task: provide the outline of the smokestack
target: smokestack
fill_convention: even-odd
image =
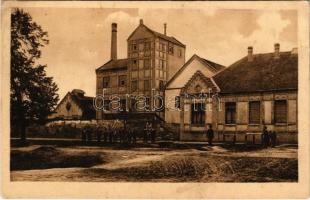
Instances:
[[[168,24],[164,23],[164,35],[167,35],[167,25]]]
[[[248,48],[248,62],[254,61],[253,60],[253,48],[254,47],[250,46]]]
[[[274,44],[274,56],[275,58],[279,58],[280,56],[280,45],[281,44],[278,43]]]
[[[112,23],[111,41],[111,60],[116,60],[117,58],[117,23]]]

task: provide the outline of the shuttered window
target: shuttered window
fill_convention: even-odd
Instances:
[[[191,123],[195,125],[203,126],[205,123],[205,104],[203,103],[193,103],[191,106]]]
[[[286,123],[287,121],[287,101],[285,100],[276,100],[274,103],[274,117],[275,123]]]
[[[176,96],[175,99],[175,108],[180,109],[180,96]]]
[[[235,124],[236,122],[236,103],[234,102],[226,102],[225,105],[225,120],[226,124]]]
[[[253,102],[249,102],[249,123],[252,124],[260,124],[260,101],[251,101]]]

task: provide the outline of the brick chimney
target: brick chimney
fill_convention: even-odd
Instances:
[[[140,19],[140,25],[143,25],[143,19]]]
[[[274,58],[276,58],[276,59],[280,57],[280,45],[281,44],[278,43],[274,44]]]
[[[164,35],[167,35],[167,25],[168,24],[164,23]]]
[[[248,62],[254,61],[253,60],[253,48],[254,47],[250,46],[248,48]]]
[[[111,60],[116,60],[117,58],[117,23],[112,23],[111,41]]]

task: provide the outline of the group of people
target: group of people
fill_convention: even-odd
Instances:
[[[274,147],[276,146],[277,140],[277,135],[275,131],[268,131],[266,126],[265,125],[263,130],[262,137],[262,145],[264,148],[268,148],[269,146]]]
[[[82,141],[84,142],[88,142],[93,141],[93,137],[95,133],[96,138],[95,139],[98,143],[102,142],[109,143],[114,143],[118,142],[123,143],[136,143],[136,136],[135,131],[134,131],[129,127],[126,128],[122,127],[114,127],[110,125],[106,126],[99,125],[95,127],[94,128],[88,125],[86,125],[82,131]]]
[[[262,146],[265,148],[271,147],[275,147],[277,142],[277,135],[275,131],[268,131],[266,126],[265,125],[263,130],[262,137]],[[206,135],[208,140],[208,144],[211,146],[212,146],[212,142],[214,137],[214,132],[210,123],[209,126],[207,130]]]
[[[97,141],[99,143],[103,142],[106,143],[124,143],[135,144],[137,141],[137,130],[133,130],[130,126],[125,127],[127,128],[122,127],[118,127],[113,124],[108,124],[107,126],[99,125],[93,127],[89,125],[86,125],[82,130],[81,134],[81,138],[83,142]],[[154,143],[156,139],[156,129],[154,129],[152,123],[148,122],[146,122],[145,127],[143,131],[143,142],[147,143],[149,142]]]

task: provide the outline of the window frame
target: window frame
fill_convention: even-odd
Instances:
[[[206,115],[205,108],[205,103],[199,103],[195,102],[191,104],[191,125],[193,126],[197,126],[201,127],[205,126]],[[194,108],[197,106],[198,109],[196,111]],[[196,106],[195,105],[196,103]]]
[[[282,100],[275,100],[274,103],[273,110],[274,114],[273,118],[274,116],[274,123],[277,124],[287,124],[288,120],[288,103],[286,99]],[[285,102],[285,121],[277,121],[277,120],[278,116],[277,118],[276,104],[280,102]]]
[[[135,92],[138,91],[138,80],[132,80],[131,83],[131,92]],[[135,85],[135,87],[132,86]],[[134,85],[134,83],[135,83],[135,84]]]
[[[144,69],[150,69],[151,67],[151,59],[144,59],[144,67],[143,65]],[[147,61],[148,61],[148,62],[147,63]]]
[[[138,59],[133,59],[132,61],[132,65],[131,69],[134,71],[138,70],[139,66],[138,65],[139,61],[138,63]]]
[[[175,96],[175,107],[176,109],[180,109],[181,105],[181,101],[180,103],[181,100],[181,97],[179,96]]]
[[[225,124],[230,125],[235,125],[236,123],[237,108],[235,107],[237,107],[236,102],[225,102]],[[229,112],[230,113],[234,114],[235,115],[231,115],[230,119],[228,120],[227,114],[228,116],[228,110]],[[231,108],[229,109],[228,109],[229,107],[227,106],[231,106]],[[233,106],[234,108],[235,109],[231,109]]]
[[[109,88],[110,86],[110,77],[109,76],[106,76],[102,77],[102,87],[105,88]],[[104,80],[107,79],[107,81]]]
[[[150,80],[144,80],[143,85],[144,89],[143,87],[144,91],[146,91],[150,90],[151,86],[150,88]],[[148,86],[146,89],[146,82]]]
[[[127,76],[125,75],[119,75],[118,78],[118,86],[121,87],[126,87],[127,85]],[[124,84],[121,84],[121,81],[124,81]],[[121,77],[124,78],[124,77],[126,78],[122,80]]]
[[[248,108],[249,108],[248,111],[248,116],[249,124],[252,125],[257,125],[261,123],[261,101],[249,101]],[[258,103],[259,108],[258,111],[259,117],[258,122],[256,121],[251,121],[254,119],[251,119],[251,112],[253,112],[251,109],[251,104],[253,105],[254,103]]]

